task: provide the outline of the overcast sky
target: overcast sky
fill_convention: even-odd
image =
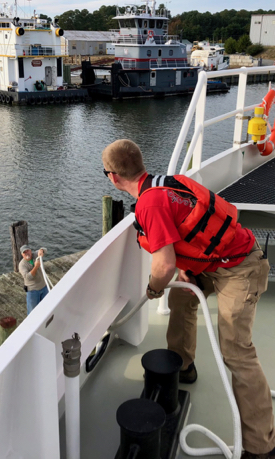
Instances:
[[[74,0],[40,0],[39,2],[36,0],[18,0],[18,16],[24,18],[24,12],[26,12],[28,17],[35,10],[37,14],[43,13],[53,18],[55,16],[64,13],[65,11],[79,9],[79,10],[86,9],[91,12],[99,9],[103,5],[113,5],[124,6],[129,5],[123,1],[109,1],[105,2],[94,0],[89,1],[77,2]],[[226,1],[210,0],[206,2],[205,0],[198,0],[194,2],[178,0],[167,1],[169,2],[161,1],[157,2],[156,6],[163,2],[171,12],[172,17],[185,11],[195,10],[200,12],[204,12],[208,11],[212,14],[227,9],[233,9],[238,10],[245,9],[251,11],[263,8],[266,10],[275,9],[274,2],[267,0],[261,6],[258,1],[254,0],[248,2],[245,0],[231,0],[230,2]],[[140,4],[143,2],[138,2],[136,4]]]

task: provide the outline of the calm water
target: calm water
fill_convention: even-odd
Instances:
[[[75,105],[24,107],[0,106],[1,127],[0,146],[0,235],[1,246],[0,274],[13,270],[9,229],[10,223],[25,219],[28,223],[29,243],[34,249],[42,245],[48,247],[49,259],[89,248],[101,237],[101,199],[104,194],[111,194],[114,199],[124,199],[127,214],[132,200],[113,188],[102,173],[101,152],[107,144],[119,138],[129,138],[139,144],[144,154],[146,166],[153,173],[165,173],[191,98],[182,98],[157,100],[128,101],[120,102],[98,102]],[[205,148],[203,154],[204,159],[232,145],[228,125],[224,122],[214,129],[205,132]],[[237,88],[233,86],[228,94],[212,95],[207,97],[207,118],[220,115],[226,106],[228,111],[235,109]],[[249,86],[246,104],[259,103],[267,91],[267,84]]]

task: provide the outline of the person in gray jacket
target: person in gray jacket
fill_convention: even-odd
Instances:
[[[40,248],[39,250],[32,252],[31,248],[27,245],[23,245],[20,249],[21,254],[23,258],[22,259],[19,264],[19,271],[23,277],[24,281],[24,287],[27,293],[27,314],[31,314],[30,313],[48,293],[48,289],[45,282],[40,265],[40,261],[38,257],[43,257],[47,252],[47,248]]]

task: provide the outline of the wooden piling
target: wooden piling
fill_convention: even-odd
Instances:
[[[15,323],[17,322],[15,318],[13,317],[6,317],[2,319],[0,319],[0,346],[16,328],[17,324]]]
[[[102,201],[102,236],[103,236],[118,223],[124,218],[124,206],[122,200],[118,201],[113,200],[111,196],[103,196]]]
[[[12,224],[9,228],[11,239],[12,250],[13,262],[14,271],[18,273],[18,266],[21,259],[20,247],[23,245],[27,245],[28,243],[28,225],[26,221],[17,221],[19,222],[12,223]]]
[[[112,203],[112,228],[124,218],[124,207],[123,202],[122,200],[118,201],[113,200]]]
[[[64,82],[68,83],[66,84],[71,84],[71,66],[67,64],[63,64],[63,78]]]
[[[102,201],[102,236],[104,236],[107,232],[111,230],[112,226],[112,197],[110,196],[103,196]]]

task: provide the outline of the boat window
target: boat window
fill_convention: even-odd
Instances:
[[[149,21],[149,28],[151,29],[155,27],[155,20],[151,19]]]
[[[162,50],[160,48],[158,51],[158,55],[160,58],[162,54]]]
[[[144,28],[147,28],[148,26],[148,22],[146,21],[148,20],[144,21]]]
[[[187,76],[187,72],[185,70],[183,73],[183,77],[186,78]]]
[[[124,22],[124,20],[119,20],[119,24],[120,28],[124,28],[125,27]]]
[[[149,56],[150,58],[151,54],[151,50],[147,50],[147,56]]]
[[[192,70],[190,73],[191,78],[192,77],[194,77],[194,72]]]
[[[159,29],[161,29],[163,25],[163,21],[161,20],[157,20],[156,23],[156,27]]]
[[[139,28],[142,28],[142,19],[139,18],[138,20],[138,24]]]
[[[147,31],[146,28],[143,32],[144,35],[147,35]]]
[[[155,78],[156,76],[156,72],[151,72],[151,78]]]
[[[173,54],[173,50],[171,48],[169,51],[169,56],[172,56]]]
[[[135,28],[135,20],[133,19],[126,19],[124,22],[125,26],[124,24],[124,27],[131,28]]]

